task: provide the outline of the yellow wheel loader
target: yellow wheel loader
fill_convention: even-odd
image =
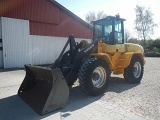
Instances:
[[[124,43],[124,31],[123,22],[126,21],[117,15],[115,16],[109,16],[103,19],[98,20],[93,22],[94,29],[93,32],[94,38],[92,43],[90,44],[83,40],[80,43],[76,43],[73,36],[71,34],[68,40],[65,45],[61,53],[57,59],[52,66],[48,67],[35,66],[29,65],[25,65],[26,75],[18,91],[18,95],[39,114],[42,115],[58,108],[63,107],[67,103],[69,95],[69,86],[73,85],[78,78],[81,87],[84,92],[88,95],[93,96],[101,95],[106,91],[110,77],[111,73],[118,75],[123,73],[126,82],[133,83],[139,83],[142,79],[145,61],[144,56],[144,51],[142,46],[136,44],[130,43]],[[68,45],[71,47],[67,50]]]

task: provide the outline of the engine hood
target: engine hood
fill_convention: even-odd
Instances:
[[[125,42],[126,52],[139,52],[143,54],[144,54],[144,50],[142,46],[138,44],[130,43],[126,43]]]

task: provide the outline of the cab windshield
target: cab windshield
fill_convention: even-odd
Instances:
[[[112,21],[108,19],[109,20],[101,20],[96,22],[95,27],[95,37],[96,39],[103,38],[104,38],[107,43],[109,42],[109,38],[112,33]]]

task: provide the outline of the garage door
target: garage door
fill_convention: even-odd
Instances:
[[[20,68],[24,67],[24,64],[29,64],[30,57],[29,46],[29,21],[25,20],[24,20],[9,18],[2,17],[1,19],[2,21],[2,34],[3,52],[3,56],[4,68]]]
[[[2,45],[2,41],[1,43],[2,39],[0,39],[0,68],[4,67],[3,66],[3,56]]]
[[[0,19],[0,68],[4,67],[3,66],[3,52],[2,49],[3,51],[2,46],[2,30],[1,17]]]

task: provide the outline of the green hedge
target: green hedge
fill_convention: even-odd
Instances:
[[[145,53],[145,56],[148,57],[160,57],[160,53],[156,53],[158,52],[154,53]]]

